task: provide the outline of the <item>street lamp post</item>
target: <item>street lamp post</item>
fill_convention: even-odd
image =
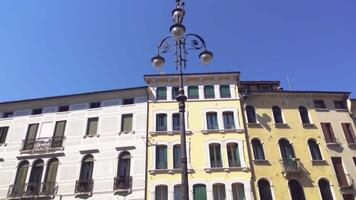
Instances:
[[[159,69],[164,66],[165,60],[160,54],[168,53],[173,49],[175,58],[176,68],[179,72],[180,86],[176,99],[178,103],[179,107],[180,119],[180,138],[181,140],[180,151],[181,181],[181,200],[189,200],[188,170],[187,167],[186,139],[185,120],[185,103],[187,99],[184,90],[183,73],[183,69],[186,69],[187,55],[189,50],[201,50],[199,57],[203,64],[209,64],[213,56],[212,52],[207,50],[205,41],[199,35],[190,33],[191,34],[185,34],[186,29],[182,23],[185,15],[184,4],[183,0],[176,0],[176,8],[172,12],[172,16],[174,24],[170,28],[171,35],[163,39],[160,43],[157,50],[157,55],[152,58],[151,61],[155,68]]]

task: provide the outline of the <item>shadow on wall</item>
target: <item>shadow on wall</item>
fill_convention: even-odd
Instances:
[[[256,113],[256,116],[257,120],[263,128],[264,128],[268,131],[271,132],[271,127],[267,124],[269,123],[273,122],[272,121],[271,117],[265,113],[264,113],[261,115]]]

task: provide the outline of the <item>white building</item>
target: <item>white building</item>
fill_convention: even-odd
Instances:
[[[0,103],[0,199],[50,199],[71,200],[78,198],[101,200],[120,199],[144,199],[145,191],[146,143],[146,118],[147,108],[146,87],[135,88],[71,95],[19,101]]]

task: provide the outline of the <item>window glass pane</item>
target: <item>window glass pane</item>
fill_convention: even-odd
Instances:
[[[322,200],[333,200],[333,196],[331,191],[329,182],[327,180],[321,179],[319,182],[319,188],[322,198]]]
[[[345,101],[334,101],[335,108],[338,109],[345,109],[346,107],[345,103],[343,102]]]
[[[26,180],[28,170],[29,166],[28,162],[26,161],[20,163],[18,169],[14,185],[15,185],[14,191],[11,191],[18,194],[21,194],[24,190],[26,188],[24,188]]]
[[[125,132],[129,132],[132,131],[132,126],[133,114],[124,114],[123,116],[122,114],[121,131]]]
[[[178,96],[179,87],[172,87],[172,98],[173,100],[177,98],[176,97]]]
[[[223,113],[224,129],[235,129],[235,125],[234,116],[233,112],[225,112]]]
[[[188,89],[188,98],[191,99],[199,99],[199,91],[198,86],[189,86]]]
[[[250,106],[246,106],[246,111],[247,115],[248,123],[255,123],[257,122],[256,117],[256,115],[254,107]]]
[[[210,112],[206,114],[207,120],[207,129],[218,129],[217,113],[215,112]]]
[[[180,145],[174,145],[173,150],[173,160],[174,164],[173,162],[174,166],[173,164],[174,169],[180,168]]]
[[[318,145],[315,140],[311,139],[307,141],[309,142],[308,143],[312,157],[313,160],[322,160],[322,158],[320,150]]]
[[[207,197],[206,186],[202,184],[197,184],[193,186],[193,194],[194,198],[192,199],[197,200],[207,200]]]
[[[5,143],[7,134],[9,127],[0,127],[0,144]]]
[[[163,145],[159,145],[161,146],[156,146],[156,169],[167,169],[167,147]]]
[[[52,159],[47,166],[47,169],[45,177],[44,191],[46,191],[50,192],[54,190],[56,179],[58,167],[58,160],[56,159]]]
[[[168,190],[167,186],[163,186],[164,185],[160,186],[156,186],[155,199],[158,200],[168,200]]]
[[[309,115],[308,116],[308,111],[305,107],[301,106],[300,105],[299,110],[300,116],[303,124],[310,124]]]
[[[134,98],[126,98],[128,99],[123,99],[123,105],[135,104],[134,103]]]
[[[157,90],[157,95],[156,93],[157,97],[157,100],[166,100],[167,98],[167,91],[166,87],[158,87]]]
[[[222,167],[221,153],[220,150],[220,144],[210,144],[209,146],[210,154],[210,158],[211,168]]]
[[[230,86],[228,85],[220,85],[220,97],[223,98],[231,98],[230,90]]]
[[[323,100],[314,100],[314,104],[315,108],[326,108],[326,106]]]
[[[245,200],[244,184],[243,186],[243,184],[235,183],[236,184],[232,184],[232,190],[233,196],[233,200]]]
[[[30,124],[28,128],[28,129],[24,145],[24,150],[28,150],[33,149],[34,143],[35,143],[35,139],[37,134],[38,126],[38,124]]]
[[[239,151],[238,146],[238,144],[234,143],[230,143],[227,145],[227,149],[229,165],[231,167],[237,167],[241,166],[240,159]]]
[[[181,196],[180,192],[181,194],[181,185],[177,185],[175,186],[174,187],[174,200],[181,200],[180,196]]]
[[[118,178],[122,181],[129,178],[130,176],[130,160],[131,158],[130,153],[126,152],[122,152],[119,157],[118,168],[118,175],[117,173]]]
[[[272,109],[273,111],[274,119],[275,123],[283,123],[282,113],[280,107],[276,106],[275,105]]]
[[[88,120],[87,131],[87,135],[89,136],[93,136],[97,134],[98,122],[98,118],[89,118]]]
[[[260,198],[260,200],[273,200],[270,186],[269,182],[265,180],[259,180],[258,182],[258,186]]]
[[[93,169],[94,161],[93,157],[90,154],[89,156],[85,156],[82,162],[80,177],[80,180],[84,181],[88,181],[92,179],[92,173]]]
[[[167,114],[157,114],[156,117],[156,131],[167,131]]]
[[[290,191],[292,199],[293,200],[306,200],[304,195],[304,191],[302,185],[301,187],[300,183],[295,180],[290,180],[288,184]]]
[[[224,200],[226,199],[225,186],[226,185],[220,184],[216,184],[214,185],[213,186],[213,192],[214,200]]]
[[[101,102],[92,102],[91,104],[90,102],[89,108],[99,108],[101,106]]]
[[[335,143],[336,141],[333,131],[332,127],[330,123],[321,123],[322,130],[325,138],[326,143]]]
[[[180,114],[178,113],[174,113],[176,114],[173,114],[172,118],[173,122],[173,130],[180,130]]]
[[[54,132],[53,137],[52,147],[60,147],[62,146],[62,142],[64,135],[65,127],[66,125],[66,121],[60,121],[56,122],[56,123]]]
[[[206,99],[213,98],[215,98],[214,86],[204,86],[204,95]]]
[[[263,147],[260,141],[256,139],[253,139],[252,142],[253,147],[254,155],[255,160],[265,160],[264,151],[263,152]]]

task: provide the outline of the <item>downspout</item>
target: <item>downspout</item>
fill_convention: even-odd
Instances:
[[[245,137],[248,154],[249,159],[250,163],[251,173],[251,191],[253,195],[253,199],[255,199],[257,200],[257,197],[255,189],[255,185],[254,183],[256,179],[255,174],[253,162],[252,154],[249,137],[248,136],[248,129],[246,121],[245,108],[245,104],[246,100],[240,96],[240,92],[238,92],[238,93],[240,100],[240,107],[242,115],[242,119],[244,127],[245,133]],[[239,86],[238,81],[237,79],[237,86]]]
[[[146,105],[147,103],[146,124],[146,151],[145,168],[145,190],[144,199],[146,200],[147,198],[148,179],[147,181],[148,173],[148,138],[149,118],[149,101],[148,86],[145,90],[146,92],[146,96],[147,100]]]

